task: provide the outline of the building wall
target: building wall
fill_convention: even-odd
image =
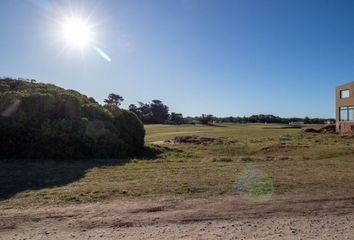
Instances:
[[[337,131],[341,133],[342,134],[354,134],[354,122],[348,122],[340,121],[339,116],[339,109],[340,107],[349,106],[354,106],[354,81],[349,83],[336,87],[336,123]],[[340,99],[340,91],[342,90],[346,90],[348,89],[349,91],[349,98]]]

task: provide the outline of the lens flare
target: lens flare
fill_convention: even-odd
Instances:
[[[104,51],[97,47],[94,47],[97,53],[103,58],[109,62],[111,62],[111,59]]]
[[[10,117],[13,113],[17,111],[17,110],[20,105],[21,101],[17,99],[16,99],[6,108],[5,109],[0,115],[3,117]]]
[[[273,191],[273,186],[272,179],[254,165],[249,167],[244,171],[240,174],[237,180],[234,184],[234,189],[241,193],[245,194],[249,197],[256,200],[268,200],[271,198]]]

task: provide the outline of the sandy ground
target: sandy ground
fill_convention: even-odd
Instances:
[[[354,239],[354,194],[314,195],[310,196],[299,194],[273,196],[270,200],[259,202],[238,195],[204,199],[168,199],[117,201],[106,203],[79,204],[68,206],[46,207],[31,209],[14,209],[0,210],[0,240],[21,239],[341,239]]]

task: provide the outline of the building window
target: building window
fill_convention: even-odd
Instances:
[[[349,95],[349,90],[341,90],[340,93],[340,98],[348,98],[350,94]]]
[[[354,121],[354,107],[349,107],[348,110],[348,116],[349,114],[348,119],[350,121]]]
[[[354,106],[350,106],[348,107],[340,107],[339,110],[339,115],[340,121],[354,121]]]

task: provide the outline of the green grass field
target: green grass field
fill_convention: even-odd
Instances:
[[[163,125],[146,125],[146,145],[159,154],[147,158],[118,160],[54,161],[19,161],[9,160],[0,162],[0,208],[24,207],[97,201],[110,201],[115,199],[146,198],[204,197],[245,193],[256,198],[270,197],[274,194],[285,194],[289,192],[302,192],[309,193],[319,191],[331,193],[344,192],[354,188],[354,153],[354,138],[336,136],[335,134],[305,134],[299,129],[277,124],[226,124],[218,126],[205,126],[183,125],[179,126]],[[195,135],[221,138],[226,141],[221,144],[175,144],[151,145],[152,142],[167,140],[181,135]]]

